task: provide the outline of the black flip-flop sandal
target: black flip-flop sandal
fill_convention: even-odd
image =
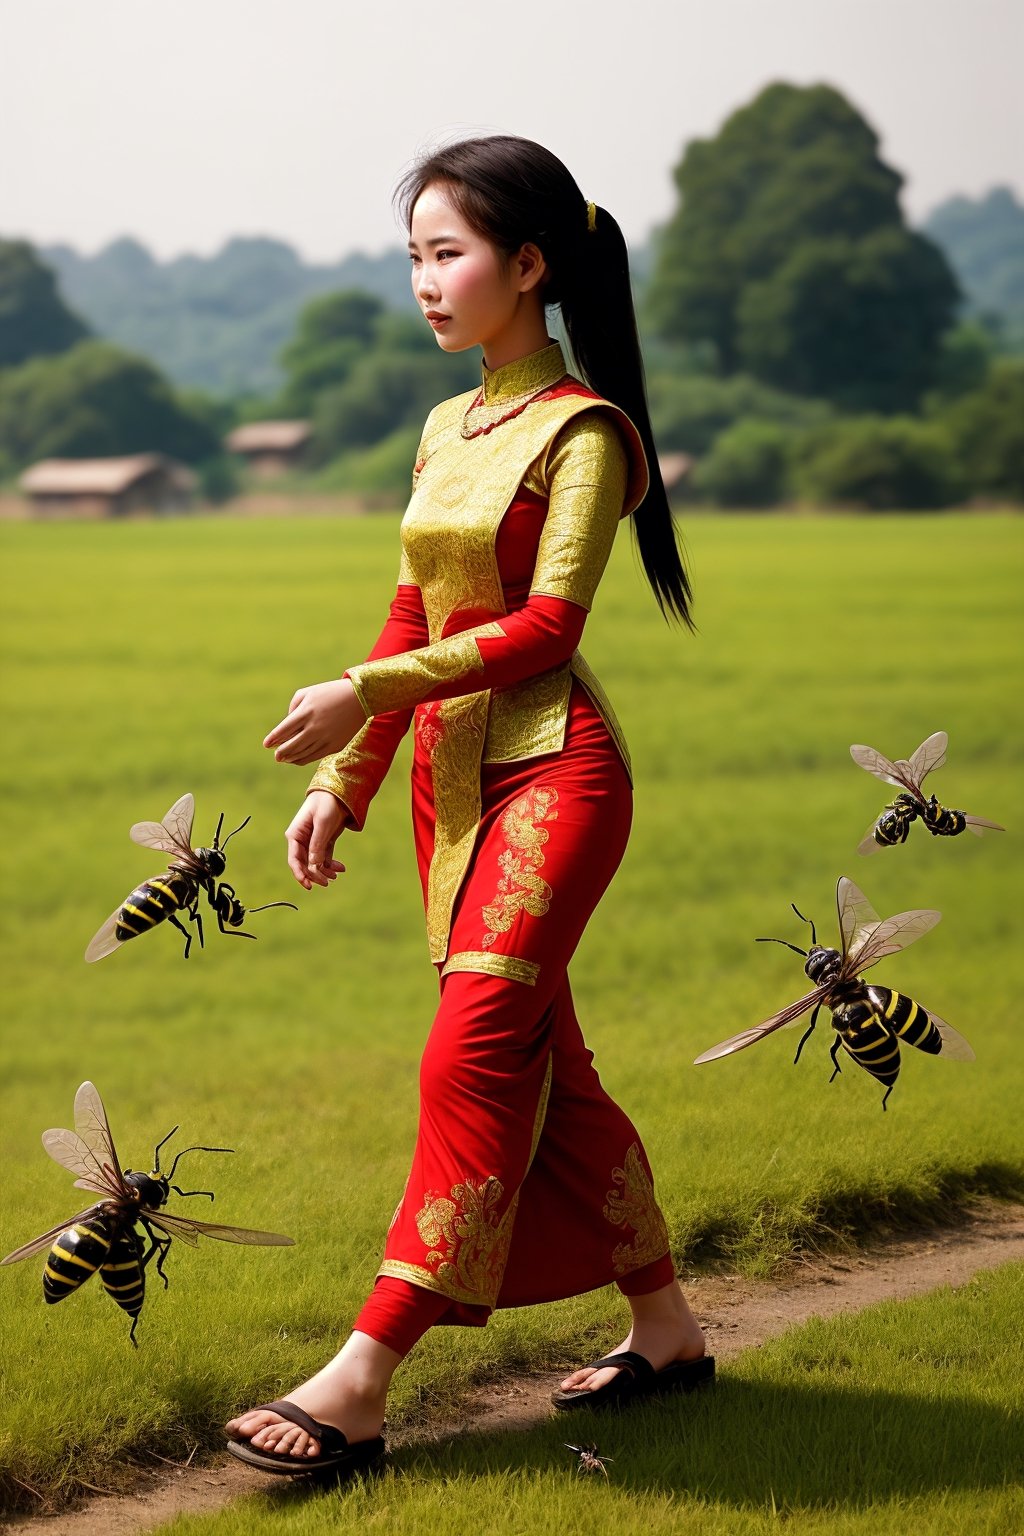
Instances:
[[[674,1362],[657,1372],[645,1357],[633,1351],[625,1351],[602,1358],[588,1368],[596,1370],[606,1366],[618,1368],[618,1373],[611,1381],[596,1389],[581,1388],[553,1391],[551,1401],[558,1410],[567,1411],[583,1407],[596,1408],[621,1406],[640,1399],[676,1391],[690,1392],[713,1383],[715,1372],[715,1358],[706,1355],[690,1361]]]
[[[290,1400],[277,1400],[248,1411],[271,1411],[302,1429],[319,1442],[320,1450],[316,1456],[294,1456],[264,1451],[252,1446],[248,1440],[228,1440],[227,1450],[238,1459],[263,1471],[291,1476],[327,1470],[346,1475],[369,1468],[386,1453],[385,1441],[382,1436],[351,1444],[340,1430],[316,1420]]]

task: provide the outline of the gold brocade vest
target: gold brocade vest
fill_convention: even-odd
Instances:
[[[460,428],[476,393],[472,391],[437,406],[425,429],[414,493],[402,523],[402,581],[413,582],[421,589],[431,643],[506,613],[496,554],[497,529],[530,467],[545,454],[562,428],[579,413],[596,409],[611,413],[628,447],[629,473],[623,516],[631,512],[646,493],[646,465],[638,434],[623,411],[587,392],[532,401],[517,417],[467,440]],[[436,964],[446,959],[453,906],[471,858],[481,814],[480,764],[512,762],[562,750],[573,676],[580,680],[604,719],[629,772],[629,755],[620,727],[597,680],[578,650],[569,662],[506,689],[462,695],[431,706],[433,722],[440,727],[430,756],[436,811],[435,847],[429,873],[426,920],[431,958]]]

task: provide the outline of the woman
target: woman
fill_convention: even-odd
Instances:
[[[431,956],[440,973],[440,1003],[422,1060],[419,1134],[407,1187],[389,1231],[376,1284],[340,1354],[284,1401],[251,1410],[228,1423],[235,1455],[273,1472],[362,1466],[380,1454],[386,1394],[394,1369],[426,1330],[436,1323],[483,1324],[493,1308],[560,1299],[615,1281],[631,1305],[632,1325],[618,1352],[567,1377],[552,1397],[560,1409],[600,1405],[711,1380],[702,1334],[678,1287],[647,1159],[634,1126],[602,1089],[574,1014],[566,967],[593,909],[623,855],[632,813],[627,751],[609,704],[576,648],[621,516],[632,513],[644,566],[662,611],[689,624],[689,592],[653,450],[622,234],[610,215],[585,200],[564,165],[538,144],[497,135],[455,144],[419,162],[399,188],[409,239],[414,294],[443,351],[483,347],[483,388],[439,405],[427,421],[416,463],[396,598],[371,657],[336,680],[301,689],[265,743],[284,763],[320,762],[304,805],[288,829],[289,865],[301,886],[328,885],[344,867],[333,856],[342,830],[359,830],[403,734],[414,720],[413,816]],[[561,350],[547,335],[544,306],[557,303],[585,385],[568,373]]]

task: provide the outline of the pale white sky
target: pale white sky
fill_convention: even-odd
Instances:
[[[231,234],[280,236],[309,258],[328,262],[354,249],[376,251],[400,241],[389,202],[393,182],[418,148],[440,137],[468,131],[509,131],[541,140],[567,163],[587,195],[612,210],[632,243],[669,215],[676,201],[670,173],[688,139],[714,134],[727,116],[771,80],[834,84],[866,115],[880,137],[883,157],[906,177],[903,208],[915,223],[950,193],[978,194],[1005,183],[1024,196],[1024,114],[1020,81],[1024,44],[1022,0],[486,0],[4,0],[0,0],[0,42],[5,58],[0,96],[0,232],[46,244],[64,240],[89,253],[120,234],[134,234],[160,256],[214,252]]]

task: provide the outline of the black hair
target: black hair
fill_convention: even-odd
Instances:
[[[424,154],[400,180],[394,198],[407,229],[416,200],[429,185],[443,184],[468,225],[509,258],[528,242],[539,246],[549,272],[543,292],[545,304],[558,305],[577,370],[594,391],[622,409],[635,425],[645,450],[650,478],[649,488],[632,521],[642,563],[662,613],[693,628],[690,610],[692,595],[659,465],[647,403],[644,372],[631,289],[626,244],[616,220],[604,209],[588,204],[564,163],[538,143],[509,134],[462,140]]]

